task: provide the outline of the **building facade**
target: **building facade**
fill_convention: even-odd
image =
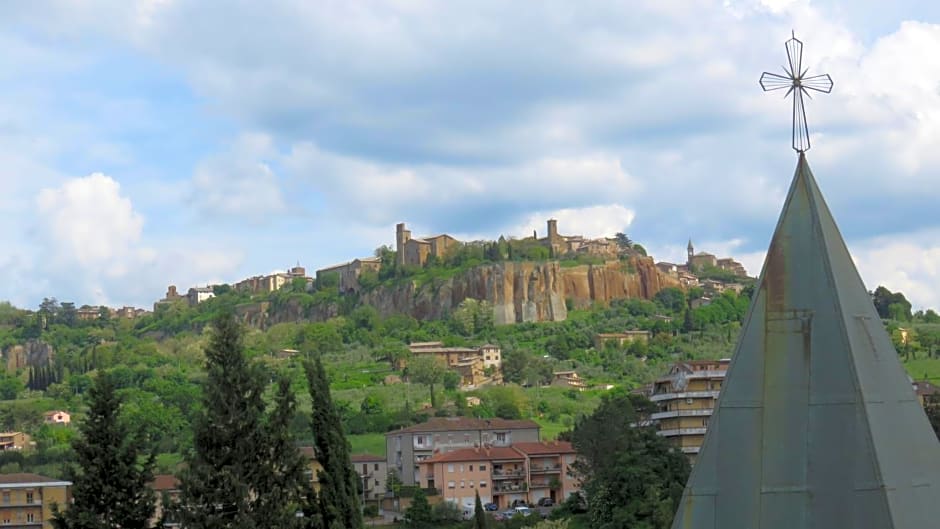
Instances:
[[[388,465],[385,457],[368,454],[354,454],[350,456],[352,464],[358,475],[363,486],[364,496],[366,500],[383,498],[387,490],[387,485]]]
[[[449,251],[461,243],[451,235],[444,234],[421,238],[412,238],[411,231],[407,229],[405,223],[398,223],[396,227],[396,257],[399,265],[408,266],[424,266],[432,255],[438,259],[443,259]]]
[[[730,360],[723,359],[715,361],[686,361],[673,364],[666,375],[657,379],[652,386],[650,400],[657,405],[658,411],[652,414],[651,419],[657,423],[658,433],[688,456],[693,463],[703,443],[709,421],[719,394]]]
[[[50,411],[43,414],[44,423],[49,424],[69,424],[71,419],[70,415],[68,412],[61,410],[53,410],[55,411]]]
[[[539,442],[539,425],[531,420],[480,419],[463,417],[435,417],[424,423],[386,433],[386,451],[387,469],[395,471],[404,485],[413,485],[421,483],[421,473],[420,462],[429,458],[436,453],[446,453],[457,449],[477,447],[486,445],[495,448],[511,446],[514,442]]]
[[[427,355],[432,355],[448,367],[461,375],[461,387],[474,387],[489,383],[501,383],[501,351],[499,347],[491,344],[487,344],[477,347],[445,347],[442,342],[436,341],[434,342],[414,342],[409,345],[410,352],[415,357]],[[400,362],[399,367],[404,367],[405,362]]]
[[[0,474],[0,525],[12,529],[32,529],[37,528],[52,529],[53,506],[57,505],[62,511],[67,508],[71,500],[71,482],[50,478],[32,473]]]
[[[21,450],[30,446],[31,438],[29,435],[22,432],[4,432],[0,434],[0,451],[11,450]]]
[[[359,279],[364,271],[378,272],[381,267],[381,259],[377,257],[369,257],[365,258],[355,259],[349,262],[321,269],[316,272],[318,281],[322,281],[326,274],[336,274],[338,277],[338,287],[341,293],[353,293],[358,292],[361,288]]]
[[[501,447],[484,446],[460,449],[445,453],[437,453],[421,462],[421,487],[437,489],[444,500],[465,508],[473,509],[476,493],[483,503],[495,503],[499,509],[506,509],[519,502],[536,503],[543,498],[550,498],[556,502],[561,502],[579,489],[579,483],[569,470],[575,459],[575,452],[570,443],[554,441],[550,442],[523,442]]]

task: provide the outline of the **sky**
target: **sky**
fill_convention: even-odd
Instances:
[[[0,300],[34,309],[44,296],[82,304],[151,306],[174,283],[180,290],[284,270],[298,262],[309,270],[370,255],[380,244],[394,245],[394,224],[405,221],[415,236],[449,233],[465,241],[545,232],[545,219],[557,217],[560,233],[596,237],[625,232],[658,260],[683,261],[690,236],[698,250],[740,259],[752,275],[758,274],[797,159],[790,145],[790,101],[757,85],[762,71],[781,72],[791,29],[805,43],[803,60],[810,74],[831,73],[834,91],[806,101],[812,144],[809,161],[867,285],[903,291],[917,308],[940,307],[940,148],[940,3],[919,1],[697,0],[566,1],[408,0],[357,2],[326,0],[41,0],[0,3]]]

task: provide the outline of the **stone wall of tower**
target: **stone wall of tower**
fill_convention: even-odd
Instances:
[[[405,223],[400,223],[396,225],[396,257],[397,263],[402,267],[405,263],[405,248],[406,244],[411,238],[411,231],[406,229]]]

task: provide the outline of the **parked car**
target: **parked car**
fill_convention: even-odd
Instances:
[[[514,517],[516,514],[515,508],[501,512],[497,513],[494,517],[497,521],[501,521],[508,520]]]
[[[554,500],[550,497],[543,497],[538,500],[537,505],[540,506],[546,507],[550,507],[554,505]]]
[[[515,507],[514,511],[518,514],[520,514],[526,517],[531,516],[533,513],[532,509],[526,506],[518,506],[520,507]]]
[[[489,511],[497,511],[499,506],[495,503],[486,503],[484,506],[484,510]]]

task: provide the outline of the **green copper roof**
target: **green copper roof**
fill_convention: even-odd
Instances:
[[[793,181],[772,240],[761,276],[702,448],[673,523],[673,529],[921,529],[940,526],[940,446],[929,424],[805,159],[801,153]]]

